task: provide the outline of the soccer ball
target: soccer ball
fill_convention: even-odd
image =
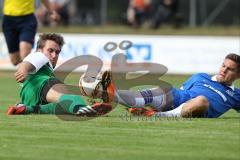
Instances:
[[[103,88],[101,84],[101,78],[99,77],[95,77],[87,76],[84,74],[80,77],[79,84],[80,90],[83,96],[87,96],[93,98],[100,98],[101,96],[101,91],[102,93]]]
[[[105,72],[101,72],[97,77],[86,76],[85,74],[80,77],[79,84],[80,90],[83,96],[87,96],[93,98],[99,98],[103,100],[103,102],[109,103],[109,102],[113,101],[114,98],[115,88],[112,81],[112,75],[110,71],[103,71]]]

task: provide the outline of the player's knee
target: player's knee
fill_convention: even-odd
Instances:
[[[22,60],[21,59],[18,53],[16,52],[12,53],[11,52],[10,57],[11,63],[16,66],[17,65],[20,63],[21,63]]]
[[[203,117],[204,115],[208,109],[209,105],[209,103],[206,97],[202,96],[199,96],[195,98],[191,101],[190,106],[183,108],[182,115],[182,117]]]
[[[19,64],[21,61],[22,60],[16,59],[11,59],[11,63],[15,66]]]
[[[209,102],[205,96],[198,96],[197,99],[199,106],[203,108],[204,109],[208,109],[209,105]]]

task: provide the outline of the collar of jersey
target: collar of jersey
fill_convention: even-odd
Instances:
[[[213,81],[216,81],[217,83],[217,77],[216,79],[217,75],[215,75],[211,77],[212,82]],[[231,86],[227,86],[230,87],[234,92],[234,88],[235,88],[233,84]]]

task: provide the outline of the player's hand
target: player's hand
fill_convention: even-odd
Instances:
[[[55,22],[59,22],[60,20],[60,15],[55,11],[51,11],[49,17],[50,15],[50,20],[51,20]]]
[[[15,73],[15,78],[18,83],[21,83],[25,81],[28,75],[28,71],[22,66],[21,65]]]

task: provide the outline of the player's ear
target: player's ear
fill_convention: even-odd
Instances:
[[[240,79],[240,70],[238,70],[237,75],[237,79]]]

